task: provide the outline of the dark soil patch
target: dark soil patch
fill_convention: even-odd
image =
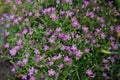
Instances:
[[[9,75],[12,76],[11,71],[10,73],[11,65],[9,62],[10,61],[3,61],[0,57],[0,80],[10,80],[8,77]]]

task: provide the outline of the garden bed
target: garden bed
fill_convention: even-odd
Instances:
[[[24,1],[20,0],[13,1],[9,0],[6,0],[5,4],[9,6],[5,8],[11,10],[10,12],[4,12],[0,18],[2,22],[0,27],[2,32],[2,36],[0,36],[1,41],[0,42],[4,44],[0,48],[2,53],[2,57],[0,63],[0,70],[1,68],[0,74],[3,78],[2,80],[6,77],[1,75],[12,73],[11,77],[7,75],[8,79],[13,80],[12,77],[17,79],[28,80],[92,80],[119,80],[120,74],[119,70],[120,62],[120,25],[119,18],[120,14],[116,7],[115,8],[111,1],[99,0],[80,0],[82,1],[76,0],[32,0],[34,1],[28,0]],[[2,27],[3,24],[5,24],[3,29]]]

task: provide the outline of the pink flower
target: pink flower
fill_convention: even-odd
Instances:
[[[108,64],[103,65],[105,66],[105,69],[110,70],[110,69]]]
[[[18,50],[17,51],[21,49],[23,47],[21,46],[16,46],[12,49]]]
[[[9,17],[10,20],[13,20],[15,18],[15,14],[11,14]]]
[[[33,30],[31,29],[30,29],[28,34],[31,35],[33,34]]]
[[[14,19],[13,24],[18,24],[18,19],[16,19],[18,18]]]
[[[60,10],[60,15],[64,15],[65,13],[65,11]]]
[[[22,80],[27,80],[27,75],[22,75]]]
[[[108,1],[108,4],[111,8],[113,6],[111,2],[112,1]]]
[[[82,7],[82,8],[86,8],[89,4],[89,2],[88,1],[84,1]]]
[[[101,27],[105,27],[106,25],[107,24],[103,23],[99,25],[101,25]]]
[[[12,8],[13,10],[17,10],[16,5],[13,5]]]
[[[17,33],[15,34],[19,37],[23,37],[23,34],[21,33]]]
[[[120,26],[117,26],[116,28],[116,32],[120,32]]]
[[[13,72],[17,71],[15,70],[17,69],[13,67],[11,70]]]
[[[64,62],[70,62],[71,60],[72,59],[67,56],[64,57]]]
[[[43,56],[39,56],[33,60],[35,60],[35,62],[37,62],[41,61],[44,57],[45,56]]]
[[[108,38],[112,41],[116,39],[112,36],[111,36]]]
[[[11,33],[8,31],[7,31],[5,32],[5,36],[7,36]]]
[[[17,19],[19,20],[17,21],[21,21],[22,19],[22,17],[20,15]]]
[[[58,60],[58,57],[57,56],[53,56],[52,59],[53,60]]]
[[[95,15],[93,11],[88,11],[90,12],[86,12],[86,16],[90,16],[91,18],[95,17]]]
[[[5,48],[9,48],[10,46],[9,42],[8,44],[7,42],[4,46]]]
[[[119,49],[118,48],[117,44],[111,43],[113,49],[115,50]]]
[[[26,64],[28,60],[28,58],[24,58],[23,61],[24,64]]]
[[[25,22],[29,22],[29,19],[27,18],[24,19]]]
[[[62,31],[61,27],[57,27],[59,28],[56,28],[56,32],[58,32]]]
[[[62,56],[60,53],[58,56],[54,56],[53,55],[52,60],[56,60],[55,61],[61,58]]]
[[[80,25],[76,17],[73,17],[72,20],[72,26],[75,27],[80,27]]]
[[[61,33],[58,34],[58,38],[63,39],[63,38],[65,35],[65,34],[61,32]]]
[[[39,54],[39,50],[37,49],[35,49],[34,53],[37,54]]]
[[[77,59],[79,59],[82,55],[83,53],[79,50],[75,51],[76,55],[75,53]]]
[[[7,29],[9,26],[10,28],[10,24],[6,24]]]
[[[72,24],[73,27],[75,27],[79,25],[80,24],[76,21],[75,20]]]
[[[34,76],[32,75],[38,71],[33,67],[31,68],[30,68],[28,72],[29,72],[28,75],[30,76]],[[34,79],[33,78],[33,80],[34,80]],[[35,80],[36,80],[36,79],[35,78]]]
[[[70,34],[66,34],[68,35],[65,35],[66,40],[70,40],[71,38]]]
[[[40,16],[39,12],[35,12],[35,16],[38,18]]]
[[[102,39],[105,39],[106,35],[103,33],[100,34],[100,35]]]
[[[17,42],[17,45],[21,45],[22,41],[20,38]]]
[[[36,80],[36,77],[34,76],[30,76],[30,80]]]
[[[24,28],[22,34],[26,34],[28,31],[29,30],[25,28],[25,30]]]
[[[85,33],[87,33],[89,31],[88,28],[89,27],[84,27],[82,28]]]
[[[98,34],[101,30],[98,28],[95,29]]]
[[[70,4],[71,6],[73,4],[72,1],[73,0],[63,0],[66,2]]]
[[[104,77],[107,77],[107,73],[102,73],[103,78]]]
[[[92,43],[96,43],[96,40],[94,39],[93,38]]]
[[[46,52],[49,48],[49,46],[45,45],[44,44],[44,49]]]
[[[56,74],[55,70],[51,69],[49,70],[48,71],[48,75],[50,76],[54,76]]]
[[[28,12],[28,15],[31,16],[32,16],[32,12]]]
[[[109,59],[112,61],[110,62],[114,63],[115,62],[115,58],[113,57]]]
[[[88,53],[90,52],[90,49],[89,48],[85,48],[85,52]]]
[[[10,0],[6,0],[6,4],[7,3],[13,2]]]
[[[74,14],[74,12],[70,11],[66,11],[66,14],[70,17],[72,17]]]
[[[60,2],[60,0],[56,0],[56,3],[59,4]]]
[[[13,49],[9,50],[9,52],[11,56],[15,56],[17,54],[17,50],[15,48],[11,48]]]
[[[86,73],[88,76],[92,76],[93,74],[92,70],[88,69],[86,72]]]
[[[51,66],[55,63],[52,61],[50,61],[49,64]]]
[[[60,53],[57,57],[58,59],[62,58],[62,55]]]
[[[22,3],[22,1],[21,0],[17,0],[16,3],[16,4],[21,5]]]
[[[108,63],[109,62],[107,58],[106,60],[104,57],[103,61],[104,63]]]
[[[71,49],[75,51],[76,49],[77,51],[77,46],[76,45],[72,45]]]
[[[80,35],[76,34],[75,36],[77,39],[80,38]]]
[[[52,36],[49,40],[50,43],[55,43],[55,40]]]
[[[114,26],[110,26],[110,30],[113,31],[114,30]]]
[[[55,14],[50,14],[50,18],[55,21],[58,20],[58,16]]]
[[[59,69],[62,69],[64,66],[64,64],[60,63],[58,66]]]

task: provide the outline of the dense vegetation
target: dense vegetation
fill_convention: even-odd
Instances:
[[[0,18],[1,22],[0,25],[5,24],[6,31],[5,29],[6,42],[4,46],[5,48],[4,58],[9,59],[13,66],[11,70],[16,76],[23,80],[41,80],[45,79],[50,80],[88,80],[92,79],[97,80],[119,80],[120,76],[120,38],[120,26],[119,15],[120,17],[119,8],[114,7],[115,2],[102,0],[6,0],[5,4],[9,7],[4,8],[9,10],[4,12]]]

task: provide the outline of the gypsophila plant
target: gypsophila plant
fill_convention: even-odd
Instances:
[[[118,80],[120,76],[120,73],[116,65],[120,63],[119,56],[120,51],[119,47],[120,28],[120,24],[116,17],[120,15],[119,13],[115,14],[115,7],[113,6],[111,1],[99,0],[6,0],[6,4],[10,6],[10,12],[2,14],[0,19],[5,21],[0,23],[2,25],[4,22],[6,25],[6,29],[5,34],[6,38],[6,42],[4,46],[6,50],[4,55],[6,59],[10,59],[10,61],[13,65],[13,68],[11,70],[18,79],[18,75],[21,80],[77,80],[88,80],[92,79],[97,80],[104,80],[108,79],[113,80]]]

